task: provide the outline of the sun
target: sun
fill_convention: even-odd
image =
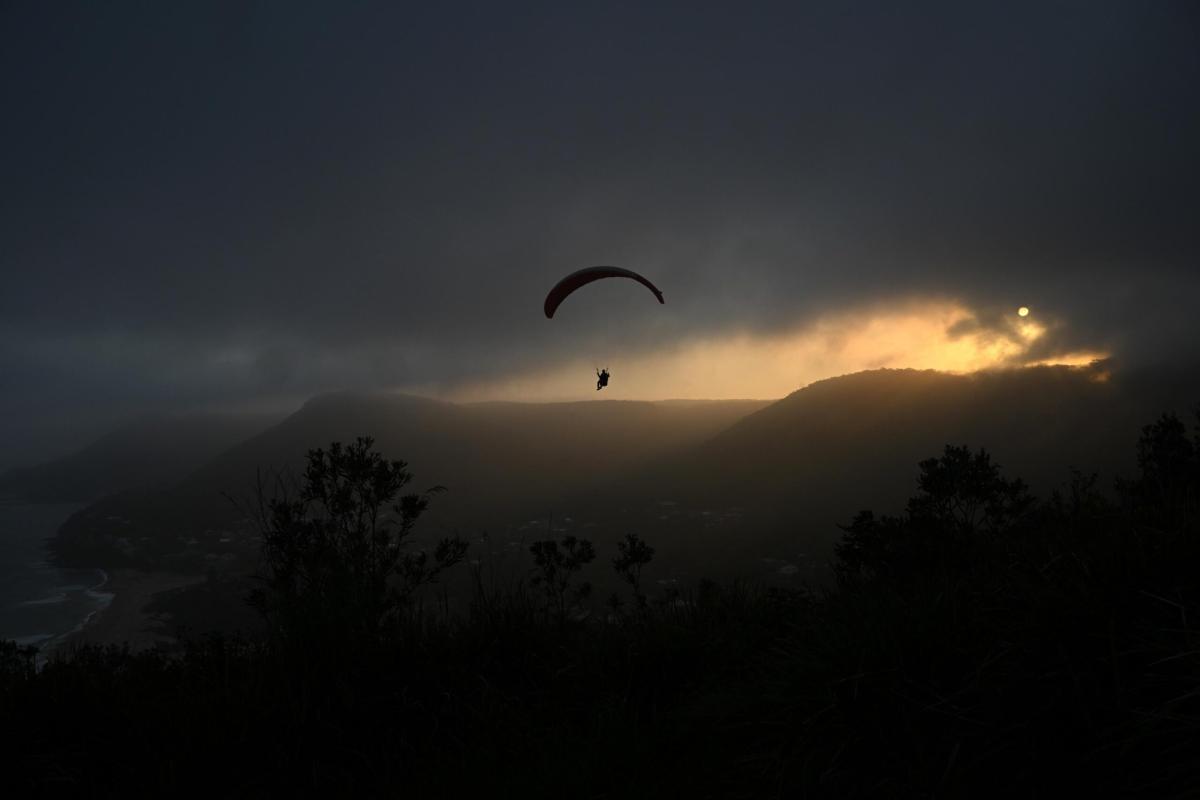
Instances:
[[[1030,311],[1028,307],[1023,306],[1018,309],[1017,313],[1021,317],[1026,317],[1029,315]]]

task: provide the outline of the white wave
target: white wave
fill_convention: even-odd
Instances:
[[[86,595],[102,604],[102,608],[106,608],[112,601],[115,595],[113,592],[99,591],[109,583],[109,577],[106,571],[99,569],[97,570],[102,576],[101,580],[86,591]]]
[[[49,597],[33,600],[23,601],[17,605],[24,607],[29,606],[51,605],[61,603],[67,600],[67,596],[64,592]]]

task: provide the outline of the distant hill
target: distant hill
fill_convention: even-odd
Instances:
[[[612,401],[536,404],[506,403],[457,404],[404,395],[339,393],[316,397],[284,421],[222,453],[169,489],[126,493],[103,499],[73,517],[61,530],[57,547],[62,558],[77,563],[93,558],[112,558],[113,545],[131,557],[156,559],[187,552],[186,564],[195,566],[194,554],[247,558],[248,525],[227,494],[244,505],[252,502],[257,478],[264,475],[272,492],[276,475],[295,475],[308,449],[369,434],[384,454],[407,461],[415,477],[414,491],[441,484],[450,490],[435,503],[424,528],[482,530],[524,515],[553,511],[561,502],[661,458],[712,437],[746,415],[765,407],[769,401],[653,402]]]
[[[946,443],[986,448],[1009,476],[1023,477],[1036,492],[1044,495],[1068,482],[1071,468],[1100,473],[1100,487],[1111,487],[1116,476],[1134,474],[1135,446],[1142,426],[1169,410],[1185,416],[1200,398],[1200,382],[1194,374],[1121,374],[1100,363],[1088,368],[1042,367],[959,375],[917,370],[874,370],[816,382],[745,418],[709,440],[676,457],[652,464],[618,491],[633,505],[667,500],[684,508],[702,508],[725,519],[725,523],[694,526],[678,533],[688,541],[674,541],[678,549],[699,548],[711,558],[735,558],[752,538],[754,552],[770,551],[785,559],[827,547],[856,511],[865,508],[896,513],[914,492],[918,461],[940,454]]]
[[[176,482],[223,451],[278,422],[283,414],[231,414],[206,413],[149,417],[126,425],[106,435],[73,454],[36,466],[12,469],[0,475],[0,498],[21,502],[89,502],[105,495],[128,490],[143,490]]]
[[[247,509],[258,474],[267,478],[268,495],[278,489],[272,476],[297,470],[307,449],[369,433],[382,453],[408,461],[416,490],[444,484],[450,491],[436,500],[420,528],[424,535],[492,533],[498,545],[522,552],[527,536],[576,532],[603,543],[632,531],[653,541],[677,578],[711,570],[816,575],[839,529],[860,508],[897,512],[913,492],[918,461],[939,454],[947,443],[987,448],[1010,476],[1023,477],[1041,495],[1068,481],[1071,467],[1101,473],[1101,487],[1134,470],[1135,446],[1141,427],[1168,409],[1187,414],[1200,395],[1196,373],[1120,373],[1107,364],[1084,368],[1048,367],[958,375],[916,370],[876,370],[819,381],[773,403],[742,401],[695,403],[603,402],[532,404],[504,403],[456,404],[409,396],[336,394],[315,398],[286,420],[218,455],[172,488],[108,497],[76,515],[59,532],[60,553],[69,561],[98,563],[119,554],[190,569],[215,562],[232,568],[252,562],[257,547]],[[241,498],[241,511],[222,494]]]

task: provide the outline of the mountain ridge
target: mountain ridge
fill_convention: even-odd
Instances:
[[[406,395],[336,393],[315,398],[280,423],[218,455],[170,490],[108,498],[78,513],[60,531],[61,552],[100,551],[74,543],[145,539],[163,545],[154,557],[174,552],[205,530],[227,531],[250,522],[234,513],[227,497],[240,492],[243,509],[254,506],[249,490],[261,476],[299,468],[308,449],[371,434],[383,455],[407,461],[417,490],[441,484],[450,491],[436,500],[422,526],[427,533],[477,532],[522,526],[535,517],[571,518],[601,539],[634,529],[678,552],[705,552],[736,561],[743,551],[811,550],[827,545],[856,511],[865,506],[896,512],[911,491],[917,463],[953,443],[988,449],[1010,476],[1023,477],[1042,495],[1069,480],[1071,467],[1101,471],[1106,482],[1133,469],[1132,447],[1142,426],[1168,410],[1184,412],[1191,401],[1178,383],[1165,396],[1153,381],[1111,372],[1107,364],[1088,367],[1040,367],[959,375],[928,370],[870,370],[815,382],[778,401],[725,401],[694,405],[632,401],[461,404]],[[248,528],[236,557],[243,562],[253,555]],[[222,547],[205,551],[224,558]]]

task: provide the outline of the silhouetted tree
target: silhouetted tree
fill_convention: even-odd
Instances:
[[[962,565],[981,544],[975,541],[980,533],[995,534],[1012,525],[1033,507],[1033,499],[1021,479],[1007,480],[983,448],[973,454],[968,447],[947,445],[941,457],[924,460],[919,465],[918,494],[910,499],[903,517],[876,517],[872,511],[861,511],[844,530],[843,538],[835,545],[835,573],[843,584],[865,578],[884,578],[900,586],[911,586],[935,568],[945,574]]]
[[[618,555],[612,562],[615,570],[632,587],[638,608],[643,610],[646,606],[646,598],[641,589],[641,569],[652,560],[655,552],[654,548],[650,546],[636,534],[631,533],[626,535],[624,539],[618,542]]]
[[[923,545],[915,538],[913,527],[901,518],[887,515],[877,518],[871,510],[863,510],[858,513],[849,525],[841,526],[843,535],[835,545],[835,574],[843,587],[861,580],[880,579],[895,582],[906,576],[912,576],[925,566],[929,551],[928,542]]]
[[[534,542],[530,548],[537,572],[532,580],[533,585],[542,587],[547,599],[547,609],[555,608],[561,618],[565,618],[570,603],[585,598],[590,592],[590,584],[584,583],[572,590],[571,585],[574,575],[595,558],[595,552],[591,541],[566,535],[560,544],[554,539]]]
[[[1196,454],[1196,443],[1189,439],[1184,423],[1173,413],[1162,414],[1159,420],[1143,427],[1137,446],[1137,458],[1142,480],[1156,483],[1165,489],[1187,483],[1193,476]]]
[[[320,633],[370,634],[405,607],[413,592],[465,557],[466,543],[456,538],[441,540],[432,554],[406,551],[405,545],[433,493],[442,491],[441,486],[422,494],[400,494],[412,479],[403,461],[388,460],[372,449],[373,439],[361,437],[348,447],[336,442],[327,449],[310,450],[298,496],[260,498],[264,588],[252,593],[250,600],[265,616],[276,632],[288,636],[307,630]]]
[[[1195,522],[1200,505],[1200,409],[1196,409],[1198,426],[1190,438],[1183,422],[1174,414],[1164,414],[1155,422],[1143,428],[1137,446],[1137,457],[1140,474],[1138,479],[1121,487],[1152,527],[1177,529],[1188,521]]]
[[[909,501],[907,510],[911,519],[932,522],[950,532],[970,534],[979,531],[995,532],[1009,525],[1031,507],[1033,499],[1021,479],[1006,480],[985,449],[972,453],[968,447],[947,445],[942,456],[922,461],[919,466],[918,494]]]
[[[0,640],[0,690],[7,690],[10,686],[14,686],[33,677],[36,672],[36,663],[37,648],[30,646],[21,646],[14,641]]]

